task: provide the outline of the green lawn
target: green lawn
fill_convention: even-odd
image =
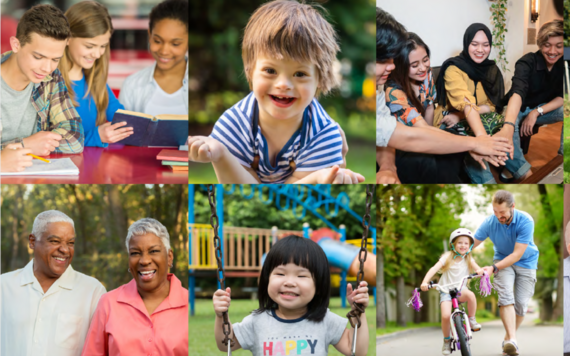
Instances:
[[[361,142],[351,141],[349,144],[349,151],[347,155],[347,168],[363,175],[366,179],[365,183],[375,183],[375,144],[372,142]],[[197,163],[189,162],[189,184],[196,184],[213,183],[217,182],[214,170],[211,164]]]
[[[570,183],[570,117],[565,117],[564,120],[564,183]]]
[[[427,327],[438,327],[442,326],[440,322],[424,322],[416,324],[411,322],[408,322],[406,327],[397,326],[395,321],[389,321],[385,328],[379,329],[381,328],[376,329],[376,335],[384,335],[396,332],[412,329]],[[484,310],[478,310],[476,314],[477,322],[482,323],[498,319],[498,317],[493,316],[491,313]]]
[[[211,300],[200,299],[196,301],[196,315],[189,318],[189,355],[202,356],[223,355],[224,353],[218,350],[213,336],[214,330],[214,320],[215,316]],[[259,305],[257,300],[253,301],[249,300],[232,300],[229,312],[231,322],[235,322],[240,321]],[[369,350],[375,350],[375,319],[376,311],[375,306],[371,305],[367,308],[367,316],[369,331]],[[338,315],[345,316],[349,309],[342,309],[340,306],[340,298],[331,298],[330,310]],[[231,353],[235,356],[240,356],[251,355],[250,351],[239,350]],[[331,346],[329,348],[329,355],[343,355]]]

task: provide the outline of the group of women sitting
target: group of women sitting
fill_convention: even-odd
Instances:
[[[504,167],[500,179],[506,182],[515,179],[522,180],[532,174],[521,148],[520,136],[532,136],[533,126],[563,121],[563,21],[556,20],[545,24],[540,29],[537,39],[539,50],[525,55],[517,61],[510,91],[506,93],[502,74],[495,61],[489,59],[493,41],[491,32],[485,24],[475,23],[466,28],[463,40],[463,51],[457,56],[447,59],[441,66],[438,77],[434,79],[430,65],[430,49],[417,34],[410,32],[404,49],[394,62],[396,68],[391,73],[385,88],[387,105],[395,118],[403,124],[415,127],[429,127],[434,130],[445,130],[458,135],[496,135],[506,137],[514,148],[506,162],[496,157],[482,157],[472,152],[455,154],[437,155],[397,151],[396,164],[401,183],[496,183],[488,163]],[[558,154],[562,154],[562,133]]]

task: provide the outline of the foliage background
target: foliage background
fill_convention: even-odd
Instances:
[[[42,211],[56,209],[65,213],[74,220],[77,239],[72,265],[75,270],[97,278],[109,291],[129,282],[133,277],[127,272],[128,258],[125,243],[128,227],[139,218],[150,217],[157,219],[167,227],[176,262],[171,270],[181,281],[184,287],[188,287],[187,269],[188,261],[188,232],[187,228],[188,198],[187,186],[182,185],[1,185],[1,270],[3,274],[24,267],[33,257],[32,251],[28,247],[28,236],[31,231],[34,219]]]
[[[190,102],[190,135],[209,135],[215,122],[224,111],[235,104],[250,92],[243,70],[241,54],[241,42],[244,29],[250,16],[265,0],[238,0],[230,2],[222,0],[191,1],[191,27],[189,36],[191,65],[189,74]],[[375,35],[374,0],[356,0],[348,2],[322,0],[313,2],[322,5],[328,13],[327,20],[332,23],[338,34],[341,52],[336,56],[340,63],[342,78],[341,89],[319,100],[329,115],[340,124],[345,132],[350,149],[347,158],[348,168],[363,174],[370,183],[374,182],[375,142],[375,82],[374,77]],[[211,182],[215,176],[211,165],[193,164],[191,168],[190,183]]]
[[[563,185],[552,185],[494,186],[488,185],[470,186],[475,197],[472,201],[474,205],[469,207],[466,197],[468,193],[462,185],[386,185],[377,187],[377,216],[379,239],[378,262],[383,265],[383,275],[386,288],[396,289],[397,296],[397,323],[403,327],[407,322],[405,301],[411,296],[401,295],[404,285],[418,287],[428,270],[432,267],[443,252],[443,246],[448,244],[449,233],[461,226],[476,230],[477,226],[461,225],[461,215],[471,209],[484,213],[490,204],[492,195],[497,189],[505,189],[515,194],[515,207],[529,213],[535,221],[534,241],[540,252],[534,298],[539,302],[541,321],[557,320],[562,317],[562,274],[561,253],[562,249]],[[492,265],[493,250],[491,241],[487,239],[484,245],[472,251],[479,266]],[[422,312],[414,314],[414,323],[427,321],[427,308],[422,308]],[[379,282],[378,297],[382,295]],[[561,298],[554,299],[553,292]],[[382,304],[379,297],[378,309]]]

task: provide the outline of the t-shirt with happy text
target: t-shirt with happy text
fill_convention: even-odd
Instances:
[[[254,356],[302,355],[327,356],[329,345],[337,345],[346,329],[347,319],[339,316],[328,310],[322,322],[309,321],[304,317],[292,320],[281,319],[275,313],[275,309],[258,314],[251,314],[238,323],[233,324],[233,331],[242,348],[251,351]]]
[[[293,173],[293,161],[296,171],[312,172],[343,163],[342,150],[343,143],[337,123],[332,120],[317,100],[313,99],[303,114],[301,126],[290,138],[277,155],[274,163],[270,162],[267,142],[259,126],[259,109],[257,100],[252,92],[247,96],[228,110],[218,119],[210,136],[223,143],[240,164],[246,167],[251,167],[256,153],[260,156],[257,174],[262,183],[284,183]]]

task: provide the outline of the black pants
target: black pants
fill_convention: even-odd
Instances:
[[[464,183],[465,179],[463,171],[463,161],[465,153],[461,153],[441,155],[407,152],[396,150],[396,164],[398,176],[402,184],[418,183],[425,184],[434,184],[438,183],[447,184]]]

